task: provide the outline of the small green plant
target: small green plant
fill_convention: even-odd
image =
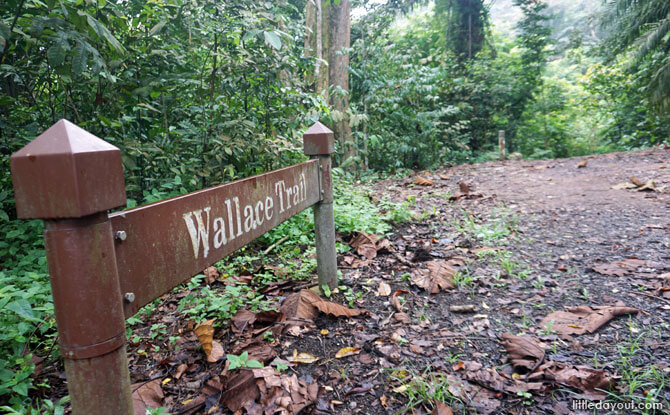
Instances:
[[[479,240],[488,245],[493,245],[501,241],[509,236],[516,231],[518,218],[514,215],[508,209],[501,205],[491,211],[487,218],[477,218],[469,213],[463,211],[462,218],[454,223],[459,231]]]
[[[363,293],[362,292],[354,293],[354,292],[351,287],[341,286],[337,287],[344,296],[350,308],[355,308],[355,300],[356,300],[362,297]]]
[[[554,320],[550,320],[545,326],[545,327],[540,330],[539,333],[542,336],[550,336],[555,334],[558,332],[552,328],[554,323],[555,323]]]
[[[153,409],[147,408],[146,411],[146,415],[169,415],[169,413],[166,408],[162,407],[161,408],[157,408]]]
[[[248,352],[244,352],[240,355],[235,355],[227,354],[226,357],[229,363],[228,370],[234,370],[240,368],[262,368],[263,364],[256,360],[252,360],[248,359]]]
[[[272,362],[272,366],[273,364],[278,372],[282,372],[288,369],[289,367],[289,365],[278,360],[274,360],[276,361]]]
[[[538,275],[532,282],[532,286],[536,289],[543,289],[545,288],[544,281],[541,276]]]
[[[264,334],[263,339],[264,337],[264,340],[270,343],[274,343],[276,339],[275,338],[273,333],[271,330],[267,330]]]
[[[449,382],[447,377],[443,374],[432,372],[429,369],[422,373],[416,373],[412,371],[408,374],[401,372],[400,376],[391,374],[391,378],[395,381],[401,382],[401,386],[394,389],[394,392],[405,395],[407,399],[407,403],[404,408],[403,413],[412,413],[415,409],[423,406],[432,407],[436,401],[443,402],[452,407],[463,406],[463,402],[449,391]]]
[[[466,288],[470,288],[474,287],[475,283],[475,279],[467,268],[465,268],[456,272],[453,279],[454,285],[458,287]]]
[[[519,391],[518,390],[517,395],[520,396],[523,400],[524,405],[528,405],[526,406],[532,405],[533,401],[532,394],[528,392],[524,391]]]
[[[167,329],[165,324],[160,323],[158,324],[153,324],[150,329],[150,337],[152,340],[158,338],[159,336],[161,337],[167,333]]]
[[[321,290],[326,298],[330,298],[332,294],[330,287],[326,284],[322,284],[321,286]]]

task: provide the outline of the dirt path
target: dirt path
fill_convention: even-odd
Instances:
[[[433,186],[412,186],[414,177],[389,190],[396,200],[416,198],[418,208],[437,215],[410,230],[410,239],[419,239],[433,259],[463,257],[469,260],[463,269],[474,279],[473,285],[463,284],[453,292],[415,301],[414,307],[428,306],[430,321],[453,332],[465,334],[465,340],[446,347],[439,357],[466,363],[463,371],[457,363],[446,370],[433,360],[425,359],[439,372],[485,388],[482,398],[452,399],[455,408],[466,413],[475,409],[482,413],[571,413],[571,397],[585,389],[553,385],[553,398],[531,390],[531,397],[515,396],[513,387],[500,385],[501,380],[479,368],[496,367],[504,378],[512,372],[499,337],[505,332],[530,334],[544,343],[546,353],[543,362],[552,361],[567,365],[587,365],[623,379],[616,379],[621,401],[642,401],[649,392],[669,410],[670,338],[670,294],[666,291],[670,278],[670,193],[617,190],[611,187],[635,177],[645,182],[653,178],[656,187],[668,186],[670,182],[670,150],[651,151],[552,161],[488,163],[427,172],[421,176],[434,180]],[[576,336],[561,336],[539,323],[550,312],[570,306],[622,306],[637,307],[641,312],[631,317],[619,317],[593,333]],[[466,182],[477,197],[446,204],[439,200],[457,193],[459,182]],[[447,312],[448,304],[478,304],[480,316],[465,316]],[[427,338],[440,344],[447,344],[419,329],[407,338]],[[495,246],[498,250],[481,252],[473,257],[472,253],[483,246]],[[627,260],[627,262],[595,272],[599,266]],[[496,218],[513,231],[507,236]],[[486,339],[468,337],[471,333],[485,334]],[[547,368],[543,379],[550,377],[551,369]],[[445,239],[449,246],[443,248],[439,242]],[[632,413],[630,409],[617,413]]]

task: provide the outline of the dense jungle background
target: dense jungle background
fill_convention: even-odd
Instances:
[[[11,155],[63,117],[122,149],[129,208],[302,161],[302,131],[318,120],[335,130],[337,140],[336,173],[339,189],[354,189],[352,181],[454,164],[498,159],[498,131],[505,130],[508,152],[527,159],[559,158],[644,148],[669,142],[670,130],[670,3],[665,0],[308,0],[247,1],[165,0],[0,0],[0,224],[3,236],[0,247],[0,404],[7,413],[30,413],[30,409],[57,405],[36,393],[35,354],[57,360],[56,332],[41,233],[42,222],[16,220],[9,163]],[[368,220],[367,231],[386,230],[372,209],[362,216],[344,206],[369,203],[353,191],[339,190],[343,206],[337,219],[338,232],[362,230],[355,220]],[[267,244],[280,240],[279,233],[267,236]],[[379,211],[386,215],[398,213],[388,206]],[[296,225],[299,234],[311,225]]]

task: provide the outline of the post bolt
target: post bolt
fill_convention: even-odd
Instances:
[[[131,303],[135,301],[135,294],[132,292],[128,292],[124,294],[124,299],[126,302]]]

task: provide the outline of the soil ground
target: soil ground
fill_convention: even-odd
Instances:
[[[456,166],[375,183],[369,197],[406,203],[419,217],[396,228],[388,238],[390,245],[371,260],[351,252],[338,256],[342,288],[330,300],[366,309],[366,315],[348,318],[320,316],[299,329],[264,337],[276,356],[288,362],[295,350],[319,357],[316,363],[291,365],[283,374],[319,386],[318,398],[301,413],[365,414],[430,413],[438,400],[445,403],[456,413],[544,414],[594,413],[573,409],[572,401],[588,391],[543,377],[541,389],[519,393],[484,374],[493,369],[507,382],[526,382],[525,373],[517,375],[501,339],[504,333],[529,335],[544,346],[544,356],[537,366],[551,361],[571,367],[586,367],[612,375],[616,385],[611,389],[610,402],[661,402],[663,408],[636,411],[640,413],[670,413],[670,153],[670,148],[557,160],[493,162]],[[206,363],[189,321],[181,317],[175,306],[179,293],[164,297],[145,328],[162,321],[168,334],[179,332],[185,337],[178,352],[151,353],[151,341],[130,346],[131,374],[134,383],[160,379],[168,413],[230,413],[220,401],[226,362]],[[637,308],[639,312],[616,317],[594,332],[565,337],[540,322],[547,314],[574,306],[624,306]],[[417,273],[436,261],[446,261],[458,271],[454,287],[432,294],[411,283]],[[228,325],[217,329],[214,336],[228,353],[250,344],[250,331],[238,333]],[[41,375],[55,394],[64,393],[61,368],[53,366]],[[655,190],[667,186],[663,191],[612,188],[635,177],[645,183],[653,178]],[[274,293],[280,299],[296,291],[293,284],[278,287]],[[353,347],[359,353],[342,359],[334,356],[342,347]],[[458,313],[449,310],[454,304],[476,306],[475,312]],[[391,295],[377,295],[382,282],[391,287]],[[630,408],[596,413],[637,413]],[[417,176],[431,180],[432,185],[417,185]],[[188,368],[178,377],[179,366]]]

